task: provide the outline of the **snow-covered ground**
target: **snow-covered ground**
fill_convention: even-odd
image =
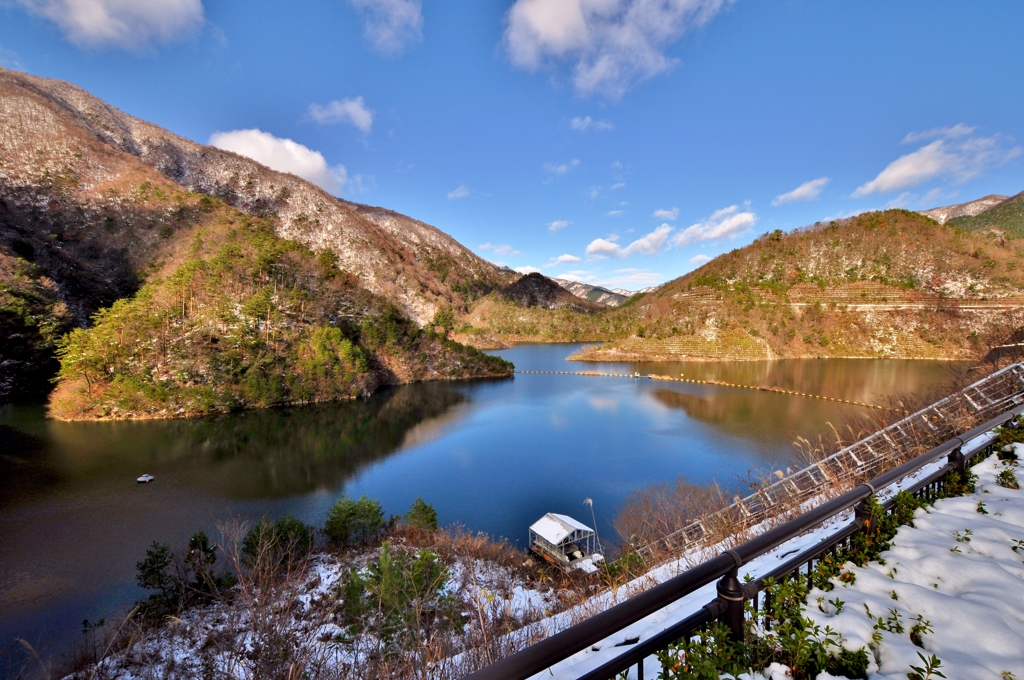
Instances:
[[[840,632],[847,639],[846,648],[870,647],[872,680],[906,680],[910,666],[922,666],[919,654],[938,656],[945,678],[970,680],[1024,678],[1024,491],[1005,488],[996,484],[996,476],[1006,466],[994,456],[973,468],[979,479],[975,494],[938,501],[933,507],[916,511],[914,526],[901,527],[892,545],[877,562],[849,570],[857,577],[853,585],[840,585],[828,593],[814,589],[808,596],[807,616]],[[914,645],[909,634],[916,621],[928,621],[930,630],[919,637],[923,648]],[[838,597],[843,604],[839,612],[827,602]],[[1019,456],[1024,459],[1024,446],[1015,444]],[[881,641],[871,640],[877,631]]]
[[[869,621],[862,604],[846,605],[838,616],[824,603],[825,612],[817,610],[819,591],[811,596],[808,610],[823,624],[839,630],[848,640],[846,646],[854,650],[868,645],[878,615],[888,619],[890,608],[899,607],[906,632],[910,630],[919,614],[932,623],[933,633],[924,635],[924,650],[913,647],[907,632],[898,642],[896,633],[885,632],[877,653],[872,679],[893,678],[906,679],[911,664],[922,665],[915,651],[937,655],[946,668],[947,660],[934,646],[942,634],[938,627],[972,620],[958,612],[962,602],[970,603],[977,614],[994,593],[1006,593],[1001,609],[1005,613],[1015,612],[1016,618],[1003,621],[1001,631],[1019,629],[1013,645],[1005,636],[999,643],[1003,656],[1016,654],[1016,664],[994,672],[975,673],[977,662],[963,661],[965,673],[945,673],[948,679],[996,678],[1024,680],[1024,547],[1015,553],[1013,540],[1024,539],[1024,492],[1005,489],[995,484],[995,475],[1002,465],[994,457],[973,468],[979,479],[976,495],[940,501],[935,507],[920,511],[915,527],[902,527],[890,552],[883,555],[887,565],[872,564],[861,570],[848,564],[849,570],[859,574],[855,586],[835,590],[824,599],[846,599],[863,587],[865,599],[872,596],[873,575],[859,576],[861,571],[881,574],[888,586],[883,593],[886,606],[866,600],[876,618]],[[620,646],[628,639],[646,640],[693,613],[716,597],[714,582],[537,675],[533,679],[572,680],[627,651],[630,646]],[[850,511],[745,565],[741,571],[755,578],[771,571],[788,558],[826,538],[851,519]],[[911,612],[916,580],[928,580],[930,604],[949,607],[945,614],[931,617],[931,608]],[[665,564],[641,578],[653,582],[662,582],[684,570],[695,556],[686,556],[682,561]],[[883,498],[911,485],[946,464],[941,458],[881,494]],[[942,561],[948,555],[956,560],[968,554],[973,559],[962,563],[963,573],[951,571],[940,579],[932,572],[953,569]],[[592,610],[607,609],[618,594],[610,592],[595,597],[585,605]],[[553,632],[566,626],[558,624],[574,615],[572,609],[533,625],[548,625]],[[968,442],[963,448],[966,455],[988,444],[993,435],[987,434]],[[654,656],[645,661],[645,680],[659,677],[660,668]],[[970,542],[956,542],[953,532],[971,529]],[[773,679],[788,677],[780,666],[766,677]],[[894,580],[887,575],[893,560],[900,560]],[[704,552],[709,558],[728,546],[715,546]],[[900,595],[899,581],[906,581],[906,599]],[[906,536],[928,536],[929,545]],[[988,516],[977,512],[979,501],[988,509]],[[995,654],[988,663],[998,665],[1004,658]],[[970,639],[971,631],[959,631],[960,640]],[[635,667],[630,671],[629,680],[636,680]],[[899,600],[890,599],[895,586]],[[1005,669],[1013,676],[999,675]],[[754,673],[755,680],[765,677]],[[960,552],[949,552],[955,546]]]

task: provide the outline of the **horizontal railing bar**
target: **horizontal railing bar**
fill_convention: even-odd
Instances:
[[[629,651],[610,660],[601,666],[577,678],[577,680],[606,680],[628,669],[653,653],[684,637],[688,637],[695,630],[701,626],[711,622],[720,614],[719,600],[715,600],[688,617],[630,649]]]
[[[733,557],[722,554],[586,620],[572,626],[521,651],[467,676],[471,680],[522,680],[548,668],[553,664],[602,640],[629,625],[638,621],[723,576],[736,566]]]
[[[738,556],[743,564],[773,549],[830,518],[857,505],[879,491],[909,475],[978,436],[1003,424],[1024,412],[1023,403],[895,468],[801,515],[742,544],[731,551],[732,555],[724,553],[592,617],[467,676],[467,680],[524,680],[585,649],[725,575],[737,566],[733,554]]]
[[[860,524],[854,521],[844,527],[840,530],[823,539],[817,544],[800,553],[786,562],[772,570],[767,574],[755,580],[751,584],[757,584],[756,591],[762,590],[763,583],[769,579],[777,581],[783,576],[790,574],[811,560],[825,553],[841,541],[857,532],[860,528]]]

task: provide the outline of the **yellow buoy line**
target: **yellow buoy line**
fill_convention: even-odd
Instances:
[[[712,380],[702,380],[685,378],[682,374],[677,378],[671,376],[654,374],[643,375],[636,373],[631,374],[605,373],[594,371],[582,371],[578,372],[562,371],[541,371],[515,370],[516,374],[570,375],[596,377],[629,378],[636,379],[640,378],[710,385],[777,393],[859,406],[879,410],[901,410],[861,402],[800,392],[773,387],[748,385]]]

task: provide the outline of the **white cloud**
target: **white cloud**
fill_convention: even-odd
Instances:
[[[612,217],[616,217],[620,216],[625,213],[624,212],[623,210],[612,210],[608,212],[607,211],[606,216]]]
[[[457,188],[447,193],[447,198],[450,200],[455,200],[467,197],[471,193],[467,186],[463,184],[458,186]]]
[[[720,238],[733,236],[754,225],[757,219],[756,214],[748,210],[741,212],[738,204],[716,211],[707,219],[690,226],[678,234],[673,241],[674,245],[681,247],[695,242],[715,240]]]
[[[602,190],[602,186],[592,186],[586,190],[585,194],[592,199],[596,199],[600,197]]]
[[[324,124],[340,123],[342,122],[351,124],[368,135],[371,131],[374,117],[374,112],[366,107],[363,96],[359,97],[333,101],[324,106],[315,103],[310,105],[309,110],[310,117],[316,122]]]
[[[575,117],[571,119],[570,126],[572,130],[580,132],[592,131],[599,132],[612,130],[614,126],[610,121],[595,121],[589,115],[584,117]]]
[[[576,90],[583,94],[599,93],[612,98],[620,97],[631,85],[671,69],[678,61],[665,55],[664,50],[690,29],[706,24],[730,0],[517,0],[508,12],[504,43],[513,65],[528,70],[536,70],[552,62],[574,62],[572,79]]]
[[[924,132],[908,134],[903,141],[907,143],[937,138],[932,142],[891,162],[876,178],[858,187],[852,196],[856,198],[872,195],[906,190],[935,179],[943,179],[957,183],[963,183],[975,177],[988,168],[1004,164],[1022,154],[1021,146],[1011,146],[1011,140],[998,134],[988,137],[970,136],[975,128],[959,124],[952,127],[938,128]]]
[[[209,139],[209,145],[250,158],[274,170],[293,174],[314,184],[333,194],[339,194],[345,187],[348,182],[346,169],[343,165],[329,166],[322,154],[292,140],[279,138],[257,129],[246,129],[226,132],[215,132]]]
[[[153,43],[165,43],[191,35],[204,24],[204,12],[201,0],[15,0],[33,14],[54,22],[70,41],[83,47],[98,48],[112,47],[139,51]]]
[[[555,220],[548,224],[548,230],[552,232],[556,232],[567,227],[573,223],[567,220]]]
[[[689,262],[692,265],[696,266],[700,266],[712,260],[712,258],[707,255],[703,254],[698,254],[690,259]]]
[[[805,182],[790,192],[778,195],[772,202],[772,206],[777,207],[789,203],[812,200],[818,197],[823,189],[831,180],[827,177],[823,177]]]
[[[421,0],[348,0],[362,15],[364,22],[364,35],[378,52],[387,55],[398,55],[407,48],[419,42],[422,38],[422,29],[423,21]]]
[[[593,283],[597,281],[597,277],[592,272],[585,270],[572,270],[558,275],[559,279],[583,283]]]
[[[595,259],[604,259],[610,257],[621,259],[636,254],[655,254],[660,251],[665,244],[669,234],[673,228],[667,224],[663,224],[653,231],[624,247],[616,243],[617,237],[606,239],[599,238],[594,240],[587,246],[585,253]]]
[[[580,165],[580,161],[578,159],[574,159],[567,163],[557,164],[551,163],[547,163],[543,166],[544,170],[554,175],[558,176],[566,174]]]
[[[540,273],[540,269],[530,266],[522,266],[514,268],[514,272],[515,271],[521,274],[526,275],[532,273]]]
[[[675,207],[671,209],[659,209],[654,211],[653,216],[659,219],[667,220],[671,221],[677,219],[679,212],[679,208]]]
[[[553,267],[562,264],[579,262],[582,258],[569,254],[564,254],[552,259],[545,265],[545,268]]]
[[[488,242],[479,246],[479,250],[490,250],[499,255],[521,255],[522,253],[509,245],[496,245]]]
[[[610,188],[611,190],[615,190],[623,188],[626,186],[626,182],[618,182],[616,183],[611,185]]]

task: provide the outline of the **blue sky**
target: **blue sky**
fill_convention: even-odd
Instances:
[[[916,209],[1024,190],[1024,50],[1019,41],[1024,2],[908,2],[890,3],[723,0],[512,0],[444,2],[409,0],[262,1],[172,0],[0,0],[0,65],[74,82],[123,110],[200,142],[213,142],[308,178],[346,199],[391,208],[439,227],[484,257],[509,267],[632,289],[667,281],[763,233],[891,205]]]

